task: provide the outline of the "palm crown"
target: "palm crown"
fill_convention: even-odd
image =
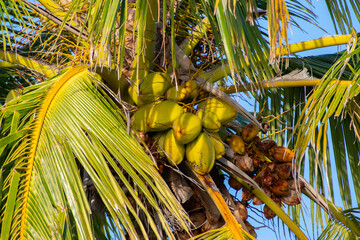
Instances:
[[[360,203],[359,158],[359,74],[357,34],[352,30],[352,9],[358,22],[358,1],[326,1],[336,28],[341,35],[290,45],[288,41],[289,25],[297,26],[296,20],[314,21],[315,15],[306,4],[294,0],[248,1],[173,1],[136,1],[0,0],[2,26],[1,31],[0,69],[2,78],[0,93],[4,103],[1,113],[1,175],[0,180],[1,192],[1,239],[74,239],[109,239],[115,237],[126,239],[186,239],[190,237],[201,239],[253,239],[256,233],[247,219],[247,206],[266,203],[262,211],[268,219],[277,215],[299,239],[308,239],[298,224],[303,211],[299,203],[303,192],[310,200],[312,221],[323,230],[320,238],[342,237],[347,239],[360,237],[358,210],[352,202]],[[293,55],[299,51],[347,43],[347,50],[336,54],[300,58]],[[232,98],[242,92],[251,94],[260,107],[257,119]],[[223,179],[236,189],[243,188],[241,197],[227,189]],[[345,211],[334,205],[335,197],[340,193]],[[167,100],[172,104],[157,112],[156,117],[154,108]],[[180,113],[176,116],[173,104],[179,105]],[[267,22],[267,29],[259,23],[259,19]],[[333,184],[339,184],[339,193],[334,189]],[[149,124],[154,118],[157,127]],[[329,156],[333,153],[334,162]]]

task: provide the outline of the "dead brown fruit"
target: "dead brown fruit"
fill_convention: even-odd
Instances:
[[[261,161],[257,158],[253,158],[253,167],[256,168],[260,166]]]
[[[247,155],[243,156],[239,155],[235,156],[235,162],[236,166],[240,168],[243,171],[248,172],[252,172],[254,169],[253,163],[253,159],[246,154]]]
[[[264,176],[261,180],[262,186],[271,186],[273,183],[273,179],[274,179],[272,175],[270,174],[268,174]]]
[[[289,149],[285,147],[276,147],[274,152],[273,155],[273,156],[277,161],[282,162],[291,162],[295,159],[295,155],[294,152]]]
[[[253,237],[257,238],[257,235],[254,228],[248,221],[244,221],[246,227],[249,232]]]
[[[224,225],[225,222],[221,219],[220,220],[212,224],[209,223],[209,221],[206,221],[201,228],[201,232],[205,232],[211,230],[219,228]]]
[[[267,165],[268,169],[272,172],[274,172],[277,165],[275,162],[272,162]]]
[[[256,196],[254,196],[253,201],[254,206],[255,205],[259,205],[263,204],[263,201],[261,200]]]
[[[268,197],[271,197],[272,195],[272,193],[269,187],[264,186],[263,188],[262,188],[265,193]]]
[[[261,144],[261,139],[257,136],[253,139],[253,143],[257,146]]]
[[[290,193],[290,187],[287,181],[282,179],[279,179],[275,184],[272,189],[272,191],[275,195],[283,197],[284,196],[288,196]]]
[[[195,229],[200,227],[206,220],[206,216],[205,213],[198,211],[199,212],[191,213],[189,217],[194,226]]]
[[[289,181],[288,179],[288,183],[291,190],[295,190],[299,191],[304,188],[304,183],[298,179],[290,179]]]
[[[251,191],[246,188],[243,188],[242,191],[242,200],[244,201],[248,201],[254,197],[254,195]]]
[[[231,187],[236,190],[239,190],[243,187],[241,183],[231,176],[230,177],[228,181],[228,182],[230,186]]]
[[[292,171],[292,164],[290,163],[284,163],[282,164],[278,164],[276,167],[275,172],[281,180],[282,179],[286,179],[290,178]]]
[[[266,152],[268,150],[277,146],[276,142],[272,140],[265,140],[261,142],[259,148],[260,151]]]
[[[263,134],[267,133],[268,129],[269,131],[270,125],[267,123],[262,123],[262,127],[263,129],[262,133],[265,133]]]
[[[251,123],[247,125],[242,129],[242,139],[246,142],[251,142],[257,135],[259,131],[259,127],[256,125],[252,123]]]
[[[248,214],[247,209],[241,202],[235,202],[235,211],[237,211],[242,219],[245,220],[248,218]]]
[[[256,116],[258,117],[256,118],[259,123],[262,123],[263,119],[264,121],[264,116],[262,115],[258,115],[260,116]]]
[[[269,219],[269,220],[275,217],[276,215],[269,207],[265,205],[263,210],[264,212],[264,214],[265,218]]]
[[[281,200],[286,204],[291,206],[292,205],[297,205],[301,203],[301,199],[298,197],[300,196],[299,193],[294,190],[291,190],[289,195],[285,197],[282,197]]]
[[[181,232],[177,232],[177,235],[180,240],[186,240],[190,238],[191,236],[187,233]]]

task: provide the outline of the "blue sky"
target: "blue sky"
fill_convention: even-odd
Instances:
[[[317,16],[318,25],[322,27],[326,31],[322,31],[322,30],[309,23],[298,21],[306,32],[301,31],[301,30],[294,26],[292,28],[292,33],[290,33],[289,40],[290,44],[319,38],[331,35],[336,35],[336,33],[330,16],[327,9],[325,2],[320,0],[321,1],[312,1],[313,6],[313,10]],[[325,54],[338,52],[337,51],[346,49],[345,45],[337,46],[318,49],[308,51],[297,54],[300,56],[308,56]],[[267,228],[261,228],[256,231],[260,240],[265,239],[289,239],[289,235],[284,236],[282,232],[280,234],[276,235],[274,231],[270,230]],[[308,236],[313,239],[317,239],[318,233],[312,232],[311,227],[308,222],[309,234],[313,236]],[[275,217],[274,221],[267,221],[266,223],[271,226],[275,223],[278,223],[279,218]],[[288,232],[288,228],[282,229],[281,227],[275,225],[275,231],[283,231]],[[250,220],[250,223],[256,227],[263,225],[261,223],[257,223],[253,220]],[[342,207],[342,203],[340,197],[335,200],[337,205]],[[356,32],[360,32],[360,23],[354,26]],[[254,106],[249,105],[245,106],[249,111],[253,111]],[[308,210],[304,213],[310,216],[310,205],[305,207]],[[335,182],[335,192],[339,192],[336,180],[334,176]],[[303,202],[308,205],[309,201]],[[330,160],[334,158],[333,156],[330,156]],[[254,102],[250,98],[249,102]],[[352,206],[357,207],[356,203]],[[249,212],[249,214],[255,214],[250,212]],[[305,2],[304,0],[300,1],[301,2]],[[331,144],[329,148],[332,148]],[[332,174],[335,176],[336,173]],[[244,102],[242,100],[242,105]]]

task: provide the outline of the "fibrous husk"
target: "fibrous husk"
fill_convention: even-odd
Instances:
[[[253,163],[253,159],[246,154],[245,156],[238,155],[234,157],[236,166],[240,168],[243,171],[248,172],[252,172],[254,169]]]
[[[233,159],[235,157],[235,153],[234,150],[233,150],[225,143],[223,143],[225,148],[225,156],[230,159]]]
[[[283,202],[288,205],[297,205],[301,203],[301,199],[298,197],[300,196],[299,193],[294,190],[291,190],[289,195],[285,197],[283,197],[281,198],[282,202]]]
[[[191,238],[191,237],[188,233],[184,232],[178,232],[176,233],[178,238],[178,239],[183,240],[187,240]]]
[[[291,190],[301,191],[304,187],[304,183],[298,179],[292,179],[288,180],[288,183]]]
[[[194,195],[194,191],[192,189],[187,183],[183,176],[182,176],[174,171],[168,171],[168,181],[172,191],[179,202],[183,204],[189,200]],[[192,201],[195,202],[195,200]]]
[[[206,221],[201,228],[201,231],[204,232],[211,230],[217,229],[223,226],[225,222],[224,221],[222,218],[220,219],[218,219],[220,220],[216,222],[211,224],[209,221]]]
[[[275,195],[280,196],[288,196],[290,193],[290,189],[289,185],[287,181],[282,179],[279,179],[279,180],[275,182],[275,184],[272,189],[272,191]]]
[[[277,165],[275,162],[272,162],[267,165],[268,169],[272,172],[274,172]]]
[[[264,152],[268,150],[277,146],[276,142],[272,140],[265,140],[261,142],[259,148],[260,150]]]

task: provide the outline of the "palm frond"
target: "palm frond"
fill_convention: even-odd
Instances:
[[[336,220],[332,220],[323,231],[319,237],[318,239],[320,240],[331,239],[358,239],[359,236],[345,225],[343,223]],[[354,209],[348,209],[340,212],[344,215],[360,230],[360,226],[359,209],[357,208]]]
[[[348,101],[358,94],[360,90],[357,84],[358,80],[358,70],[356,59],[355,57],[353,66],[349,65],[349,59],[356,56],[360,50],[360,48],[354,46],[353,51],[344,54],[325,75],[322,82],[317,86],[312,94],[309,98],[305,106],[306,111],[303,111],[300,117],[303,121],[297,124],[296,128],[298,131],[296,146],[299,150],[299,157],[303,156],[306,146],[311,140],[310,135],[313,135],[318,123],[326,124],[327,119],[331,116],[341,116]],[[337,81],[334,79],[339,79],[346,67],[349,67],[352,73],[351,85],[345,84],[341,84],[341,81]],[[326,134],[324,125],[320,125],[320,137],[316,141],[320,142],[321,134]]]
[[[16,44],[18,44],[19,39],[17,39],[18,33],[19,29],[28,29],[29,25],[33,25],[32,19],[26,6],[22,1],[6,0],[0,0],[0,13],[1,21],[0,36],[0,41],[2,44],[3,52],[9,46],[12,50]]]
[[[236,2],[233,6],[228,2],[222,1],[216,6],[216,1],[209,1],[207,2],[201,1],[202,9],[204,10],[204,14],[208,17],[215,40],[217,42],[220,53],[223,53],[228,63],[232,77],[236,72],[242,80],[245,75],[256,82],[259,79],[266,79],[273,75],[269,67],[268,60],[267,46],[266,42],[258,28],[247,20],[247,2],[245,1]]]
[[[49,65],[46,64],[39,61],[37,61],[31,58],[24,57],[18,54],[13,53],[8,51],[0,51],[0,59],[6,62],[29,69],[30,70],[36,72],[49,78],[57,74],[57,70],[55,66]]]
[[[325,0],[326,3],[336,31],[344,34],[345,33],[350,33],[354,30],[352,30],[354,27],[352,20],[354,15],[358,21],[360,21],[360,17],[359,13],[360,5],[358,1],[354,0],[347,1],[341,0],[332,1],[330,0]]]
[[[217,229],[208,231],[193,238],[193,239],[198,240],[220,240],[231,239],[235,239],[230,230],[229,227],[225,226],[224,227]],[[247,240],[253,239],[244,234],[244,239]]]
[[[76,67],[47,82],[31,87],[18,99],[13,100],[2,112],[3,122],[3,137],[7,136],[11,128],[12,116],[16,110],[21,114],[22,121],[31,120],[23,126],[30,126],[23,142],[16,143],[4,150],[9,153],[3,165],[4,177],[2,206],[9,204],[9,189],[17,169],[20,173],[20,180],[17,192],[15,209],[12,215],[11,238],[27,238],[42,239],[59,238],[63,233],[68,232],[67,226],[72,222],[76,225],[76,235],[82,239],[95,239],[91,221],[91,209],[85,194],[79,167],[88,174],[113,222],[123,237],[128,236],[137,238],[139,233],[146,238],[148,233],[144,224],[138,216],[138,211],[145,215],[150,229],[159,238],[163,233],[173,239],[172,231],[162,209],[167,209],[183,229],[187,230],[184,213],[159,174],[152,160],[147,156],[133,136],[126,132],[126,125],[118,108],[101,94],[94,85],[94,81],[84,67]],[[130,203],[129,198],[134,200],[138,209]],[[162,231],[159,230],[155,221],[162,226]],[[10,104],[17,100],[20,104]],[[116,179],[120,180],[122,188]]]
[[[268,20],[268,30],[270,46],[270,61],[271,63],[275,62],[276,52],[281,52],[282,49],[288,50],[289,45],[288,40],[288,28],[290,24],[290,18],[289,13],[287,9],[286,0],[272,0],[268,2],[267,10]]]

